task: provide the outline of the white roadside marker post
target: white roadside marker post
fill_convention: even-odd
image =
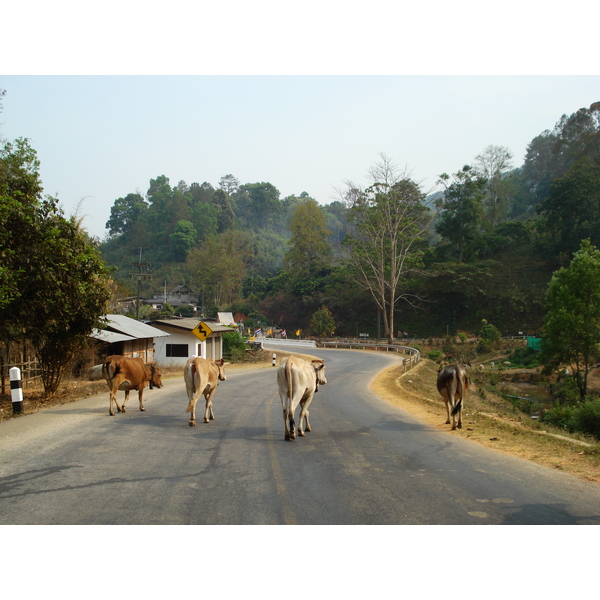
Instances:
[[[21,372],[18,367],[12,367],[9,371],[12,404],[13,410],[13,414],[18,414],[23,412],[23,400],[22,387]]]
[[[272,366],[275,367],[276,365],[276,355],[277,354],[273,353],[272,360]]]

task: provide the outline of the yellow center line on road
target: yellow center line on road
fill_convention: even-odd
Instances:
[[[281,502],[284,520],[284,524],[289,525],[296,525],[297,522],[289,503],[286,488],[284,483],[274,442],[275,438],[270,423],[271,409],[273,405],[273,401],[279,396],[276,392],[269,400],[266,407],[266,421],[268,436],[268,443],[271,465],[272,470],[277,492]]]

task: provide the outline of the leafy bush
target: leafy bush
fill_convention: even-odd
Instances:
[[[234,331],[235,332],[228,332],[223,334],[223,355],[229,360],[236,362],[242,362],[244,358],[246,346],[244,338],[239,333]]]
[[[570,427],[572,431],[576,431],[593,436],[600,440],[600,399],[595,399],[591,400],[587,400],[576,406],[569,422]]]
[[[427,357],[429,359],[433,361],[439,362],[443,357],[443,352],[440,350],[436,349],[428,352]]]
[[[510,360],[513,366],[523,368],[533,369],[540,366],[539,359],[539,352],[527,347],[522,347],[520,348],[516,348],[510,356]]]
[[[554,399],[559,403],[565,405],[574,404],[580,401],[581,397],[577,386],[573,376],[565,376],[563,377],[559,377],[556,382],[550,385],[549,389]]]
[[[555,404],[550,410],[544,412],[542,419],[542,422],[548,423],[565,430],[569,430],[569,424],[573,415],[574,410],[573,406],[559,404]]]

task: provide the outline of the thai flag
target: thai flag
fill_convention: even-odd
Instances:
[[[281,333],[281,337],[286,338],[287,335],[286,330],[283,330]]]
[[[261,328],[259,328],[255,330],[254,335],[256,336],[260,335],[262,331]]]

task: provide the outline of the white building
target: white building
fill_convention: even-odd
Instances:
[[[231,327],[227,327],[215,322],[203,321],[212,332],[203,342],[192,332],[200,324],[200,319],[188,318],[180,318],[178,319],[165,319],[152,321],[150,325],[170,335],[165,338],[156,338],[155,343],[155,361],[158,366],[184,366],[189,358],[193,356],[217,360],[223,357],[222,335],[226,332],[236,331]]]

